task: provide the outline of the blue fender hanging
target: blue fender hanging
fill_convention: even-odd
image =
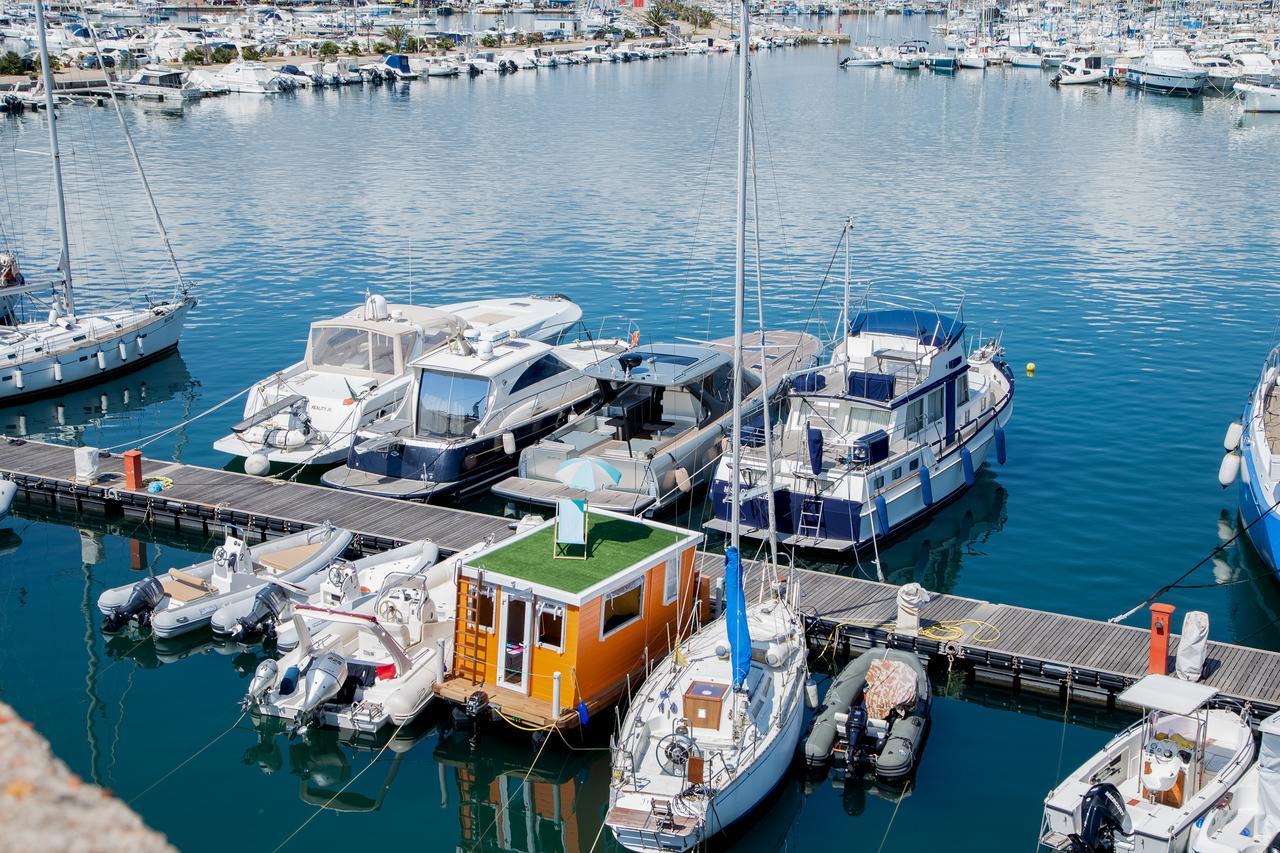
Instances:
[[[967,447],[961,449],[961,458],[964,478],[966,486],[972,487],[976,480],[975,472],[971,453]]]
[[[874,499],[876,535],[881,538],[886,537],[890,529],[887,510],[887,503],[884,495],[879,495]]]
[[[920,490],[924,507],[929,507],[933,505],[934,501],[929,470],[926,466],[922,466],[919,470]]]
[[[1002,466],[1006,463],[1007,455],[1007,443],[1005,430],[1002,426],[996,425],[994,432],[994,436],[997,460]]]

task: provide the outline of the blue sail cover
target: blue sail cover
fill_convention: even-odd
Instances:
[[[747,625],[744,584],[739,551],[736,547],[730,546],[726,548],[725,561],[726,622],[732,668],[733,687],[736,691],[741,688],[750,670],[751,652],[751,641]]]

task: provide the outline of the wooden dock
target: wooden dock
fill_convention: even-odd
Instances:
[[[1063,701],[1090,701],[1114,707],[1115,696],[1148,672],[1149,632],[1145,629],[938,593],[920,611],[922,635],[915,638],[894,633],[898,586],[807,570],[797,570],[800,608],[807,615],[809,647],[815,652],[847,655],[874,648],[897,648],[913,651],[944,666],[968,668],[980,680],[1059,697]],[[1254,723],[1280,709],[1280,653],[1211,641],[1207,647],[1204,682],[1218,688],[1222,696],[1246,704]],[[701,553],[698,570],[714,579],[723,576],[723,556]],[[1169,670],[1171,674],[1179,637],[1169,638]],[[749,570],[746,582],[749,600],[760,575]]]
[[[144,479],[158,478],[166,487],[159,493],[124,489],[123,461],[119,453],[100,459],[102,476],[95,484],[76,484],[73,447],[19,439],[0,440],[0,474],[16,482],[25,497],[57,507],[130,515],[147,519],[153,526],[213,535],[231,523],[264,539],[327,523],[354,531],[356,549],[364,553],[384,550],[418,539],[431,539],[448,555],[486,539],[496,541],[511,534],[508,520],[468,511],[362,495],[322,487],[262,478],[233,472],[149,459],[143,461]]]
[[[977,679],[1072,702],[1084,700],[1112,706],[1116,695],[1147,672],[1150,636],[1144,629],[939,593],[921,610],[922,635],[906,636],[895,633],[897,586],[809,570],[797,570],[801,607],[807,617],[810,648],[821,655],[847,655],[874,648],[907,648],[943,667],[970,670]],[[56,508],[113,513],[147,519],[154,529],[217,535],[229,523],[266,539],[328,522],[354,531],[356,549],[369,554],[428,537],[447,554],[487,539],[496,541],[512,534],[509,520],[461,510],[376,497],[158,460],[143,460],[143,478],[158,478],[166,487],[159,493],[125,490],[121,455],[101,458],[102,479],[92,485],[75,483],[73,448],[23,439],[0,439],[0,475],[16,482],[26,499]],[[1255,722],[1280,708],[1280,653],[1212,641],[1208,645],[1205,680],[1227,698],[1247,705]],[[701,552],[698,569],[713,580],[723,575],[723,557]],[[758,583],[758,570],[748,571],[748,592]],[[1176,635],[1170,638],[1170,661],[1179,641]]]

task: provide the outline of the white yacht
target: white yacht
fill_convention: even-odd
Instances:
[[[204,90],[221,90],[236,93],[265,95],[278,93],[292,88],[291,81],[288,81],[274,69],[261,62],[240,61],[231,63],[215,71],[191,71],[191,81]]]
[[[991,341],[970,355],[964,350],[964,323],[931,307],[870,307],[868,302],[847,324],[848,332],[825,367],[797,376],[785,400],[786,417],[769,443],[758,428],[748,435],[739,473],[722,460],[711,485],[712,529],[729,529],[733,481],[741,482],[746,495],[742,505],[743,535],[758,538],[768,535],[770,515],[774,517],[779,541],[793,546],[841,551],[871,546],[923,519],[972,485],[991,452],[1003,463],[1005,451],[1004,428],[1012,414],[1013,378],[998,344]]]
[[[118,86],[127,94],[136,98],[143,98],[186,101],[199,99],[203,94],[202,90],[190,82],[185,71],[163,66],[145,66],[128,79],[121,82]]]
[[[312,323],[303,360],[256,383],[247,396],[243,420],[213,445],[216,450],[247,459],[246,469],[255,474],[265,473],[271,464],[296,465],[330,465],[346,459],[355,433],[375,420],[397,410],[414,380],[410,363],[456,339],[467,339],[480,348],[513,334],[538,340],[555,339],[581,319],[579,306],[559,296],[480,300],[431,308],[412,305],[390,305],[380,295],[368,295],[364,305],[335,318]]]
[[[515,466],[520,451],[591,406],[598,393],[596,382],[582,370],[627,348],[626,342],[582,340],[555,346],[535,340],[503,335],[471,345],[466,339],[413,360],[408,390],[396,408],[358,430],[344,465],[324,473],[321,482],[336,488],[399,499],[424,500],[483,486],[504,475]]]
[[[137,305],[93,310],[78,308],[72,274],[71,245],[59,153],[58,128],[44,22],[43,2],[36,0],[37,35],[44,73],[42,92],[46,116],[61,248],[58,281],[40,283],[28,282],[21,271],[16,253],[0,251],[0,405],[56,392],[69,387],[94,383],[104,377],[132,369],[176,349],[186,314],[196,301],[188,293],[162,228],[160,236],[170,256],[176,277],[175,292],[170,298],[158,300],[144,294]],[[161,219],[148,189],[146,196],[158,223]],[[46,298],[37,302],[37,294]]]
[[[1058,73],[1052,78],[1052,82],[1058,85],[1070,85],[1097,84],[1107,79],[1108,71],[1103,65],[1103,58],[1101,53],[1093,52],[1076,52],[1069,55],[1059,67]]]
[[[1174,853],[1187,850],[1203,819],[1246,772],[1256,752],[1250,724],[1235,711],[1209,707],[1218,690],[1210,686],[1163,675],[1148,675],[1119,695],[1117,702],[1143,709],[1143,718],[1118,734],[1046,797],[1040,843],[1054,850],[1131,851],[1135,853]]]
[[[1208,77],[1208,71],[1196,65],[1184,49],[1175,47],[1158,47],[1152,49],[1146,56],[1133,60],[1128,67],[1125,78],[1128,84],[1143,90],[1173,95],[1199,95],[1203,89]]]
[[[1193,62],[1199,67],[1207,71],[1206,89],[1219,94],[1225,94],[1232,91],[1236,82],[1242,77],[1240,70],[1234,66],[1230,60],[1224,57],[1212,54],[1202,54],[1193,57]]]
[[[1206,816],[1198,822],[1190,849],[1196,853],[1265,853],[1280,847],[1280,712],[1263,720],[1259,726],[1261,744],[1258,758],[1226,795],[1217,801]]]
[[[1269,113],[1280,112],[1280,86],[1272,85],[1261,85],[1238,80],[1234,85],[1233,90],[1240,95],[1243,106],[1244,112],[1265,112]]]
[[[1262,49],[1237,49],[1231,51],[1230,55],[1233,66],[1237,68],[1244,80],[1251,83],[1259,83],[1263,84],[1273,82],[1276,76],[1274,63]]]

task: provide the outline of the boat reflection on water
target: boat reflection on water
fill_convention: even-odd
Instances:
[[[1187,584],[1208,584],[1225,588],[1230,596],[1231,625],[1229,641],[1236,644],[1272,649],[1280,648],[1280,585],[1276,582],[1274,574],[1255,551],[1247,536],[1241,532],[1241,521],[1235,507],[1221,511],[1217,520],[1217,534],[1224,547],[1212,560],[1212,577],[1206,578],[1203,570],[1188,578]],[[1225,636],[1211,629],[1211,636],[1217,639]]]
[[[124,375],[115,377],[96,385],[36,399],[0,409],[0,432],[8,436],[51,440],[78,444],[88,426],[104,427],[116,422],[125,423],[137,417],[149,407],[182,396],[190,404],[194,399],[195,382],[180,354],[176,351],[169,356]]]
[[[474,749],[462,732],[443,737],[433,754],[442,774],[443,809],[459,815],[459,849],[519,853],[574,851],[590,849],[607,807],[610,769],[606,751],[572,751],[555,742],[546,743],[540,754],[498,733],[482,740]]]
[[[299,799],[304,803],[331,811],[345,813],[365,813],[379,811],[398,774],[404,756],[424,739],[437,730],[434,723],[420,721],[399,729],[395,737],[342,732],[330,728],[312,727],[304,736],[292,739],[287,736],[285,721],[270,717],[254,719],[255,744],[243,752],[242,761],[246,766],[256,766],[265,774],[271,775],[283,770],[287,756],[289,773],[299,779]],[[369,760],[381,759],[384,754],[390,756],[384,772],[370,772],[353,784],[357,772],[352,763],[362,769]],[[357,753],[366,753],[368,758],[356,760]]]
[[[200,655],[214,654],[230,658],[234,669],[241,678],[250,677],[265,657],[260,648],[215,638],[208,631],[198,631],[188,635],[164,639],[154,637],[149,629],[132,624],[118,633],[105,635],[105,651],[112,661],[131,660],[144,669],[152,669]]]

